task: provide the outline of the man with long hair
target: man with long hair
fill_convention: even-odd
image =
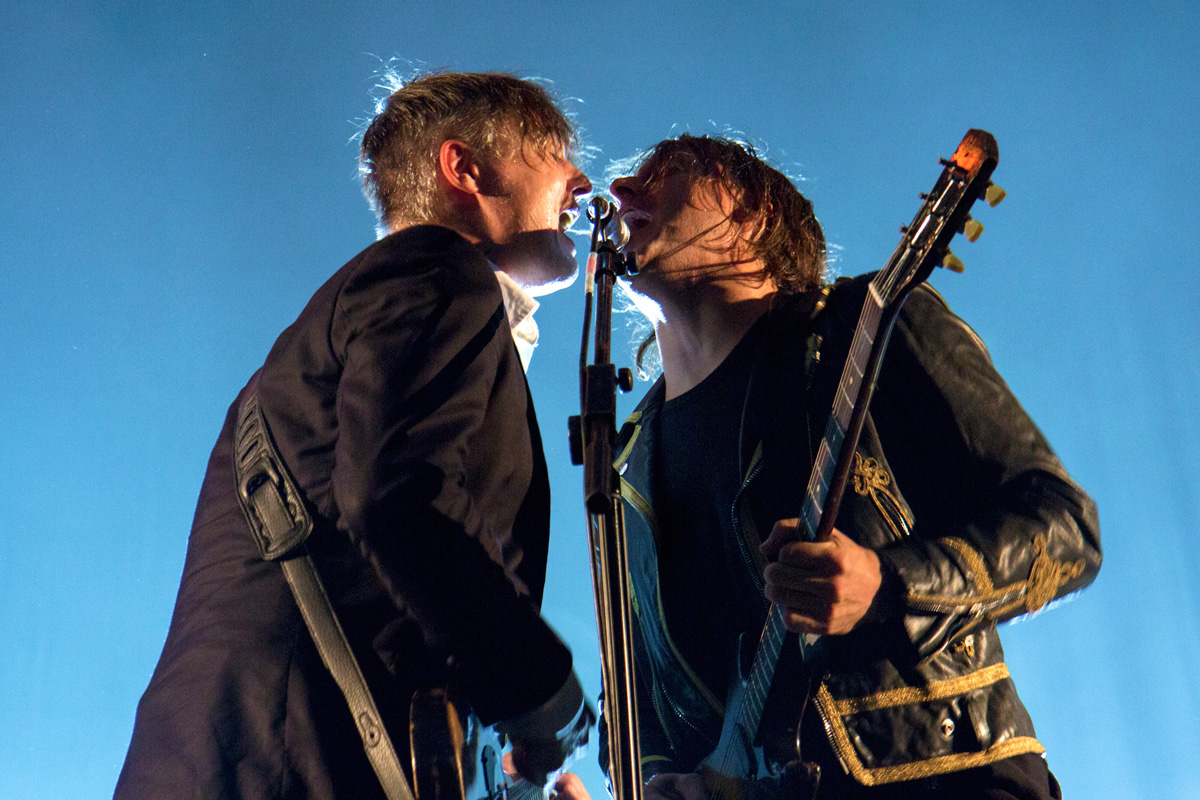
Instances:
[[[823,636],[825,656],[816,672],[794,652],[782,658],[758,733],[771,761],[792,764],[782,781],[751,783],[750,792],[780,791],[788,798],[1051,798],[1060,794],[1003,661],[996,624],[1089,584],[1101,562],[1095,506],[1071,479],[995,370],[981,341],[932,289],[922,285],[908,298],[893,332],[844,499],[829,541],[801,541],[796,518],[868,284],[861,278],[825,285],[825,241],[811,204],[788,179],[739,141],[684,135],[651,148],[635,172],[610,186],[632,235],[624,250],[636,257],[640,271],[629,281],[635,301],[652,321],[663,373],[622,429],[618,443],[633,598],[640,734],[647,799],[711,797],[729,786],[709,755],[718,744],[741,633],[754,643],[772,603],[791,632]]]
[[[539,615],[548,541],[549,489],[541,442],[513,331],[531,343],[529,294],[552,290],[573,280],[577,266],[566,228],[591,184],[572,162],[573,128],[542,87],[507,75],[446,73],[414,79],[391,94],[363,135],[361,161],[367,193],[386,235],[336,271],[275,343],[260,370],[232,405],[203,482],[175,611],[160,661],[139,706],[131,746],[116,791],[117,798],[370,798],[383,796],[346,702],[320,657],[278,563],[264,560],[235,488],[234,439],[241,404],[251,394],[314,528],[306,546],[406,770],[409,700],[417,688],[447,684],[470,704],[484,724],[499,723],[514,743],[513,760],[524,776],[541,782],[585,741],[591,715],[573,671],[570,653]]]

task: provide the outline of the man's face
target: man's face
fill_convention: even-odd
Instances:
[[[591,183],[562,151],[541,153],[525,148],[512,156],[494,161],[489,165],[490,176],[485,214],[489,241],[481,245],[494,264],[536,295],[552,291],[573,282],[578,269],[574,242],[564,233],[579,212],[578,197],[591,191]]]
[[[631,280],[635,288],[654,297],[656,288],[692,286],[714,278],[734,275],[739,267],[739,226],[732,221],[734,206],[732,199],[715,179],[699,178],[682,169],[672,170],[652,181],[648,180],[651,171],[645,165],[636,175],[616,179],[609,189],[620,205],[620,214],[632,233],[623,251],[636,257],[640,272]]]

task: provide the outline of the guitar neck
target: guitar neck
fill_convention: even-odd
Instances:
[[[811,471],[800,516],[807,541],[816,540],[832,489],[838,489],[836,477],[838,461],[852,431],[852,447],[857,443],[857,433],[854,429],[854,411],[864,387],[864,377],[871,375],[872,354],[884,311],[882,299],[873,285],[864,303],[838,387],[832,410]],[[739,712],[744,730],[757,731],[787,631],[780,606],[772,603],[747,681],[747,691]]]
[[[810,475],[800,516],[805,529],[804,535],[808,542],[826,538],[839,504],[844,479],[839,473],[839,465],[849,461],[840,457],[847,444],[856,447],[862,416],[855,411],[866,407],[883,347],[875,348],[884,311],[883,301],[873,281],[865,299],[836,392],[832,409]],[[821,524],[827,515],[830,519],[828,525]],[[889,330],[883,330],[885,340]],[[862,397],[865,390],[869,396]]]

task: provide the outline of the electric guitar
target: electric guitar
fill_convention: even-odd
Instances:
[[[973,203],[982,197],[994,207],[1005,195],[989,178],[999,159],[995,139],[984,130],[969,130],[951,159],[939,161],[945,167],[912,223],[901,229],[903,237],[884,269],[872,280],[857,323],[832,410],[809,479],[800,518],[800,533],[808,541],[826,541],[832,531],[889,335],[904,300],[939,265],[961,273],[964,264],[948,250],[950,241],[960,231],[973,242],[984,228],[968,215]],[[715,797],[735,795],[738,781],[778,774],[784,764],[768,764],[754,744],[787,630],[779,606],[772,605],[748,674],[740,668],[729,697],[723,729],[717,746],[700,767],[711,776]],[[817,636],[804,636],[800,642],[806,664],[820,658],[822,643]]]
[[[413,792],[417,800],[546,800],[542,787],[508,776],[503,769],[503,744],[493,730],[483,725],[465,706],[455,703],[444,689],[422,690],[415,694],[410,709],[410,738],[413,773]]]

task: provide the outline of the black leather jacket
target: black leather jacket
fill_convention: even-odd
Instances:
[[[882,600],[894,607],[891,615],[844,636],[828,637],[829,661],[812,694],[826,737],[843,768],[866,786],[963,770],[1022,753],[1043,752],[1003,661],[996,623],[1033,611],[1091,582],[1102,563],[1094,503],[1072,480],[994,368],[980,339],[931,288],[921,287],[909,298],[895,327],[836,526],[879,555],[885,576]],[[770,314],[748,391],[741,435],[745,479],[732,512],[748,577],[761,587],[760,537],[776,519],[796,516],[864,295],[866,279],[854,279],[832,290],[779,300]],[[690,772],[716,743],[724,710],[722,697],[699,680],[674,646],[664,623],[658,577],[650,452],[664,385],[660,379],[622,428],[618,443],[635,618],[635,642],[644,779],[662,771]],[[784,670],[775,683],[799,680]]]

